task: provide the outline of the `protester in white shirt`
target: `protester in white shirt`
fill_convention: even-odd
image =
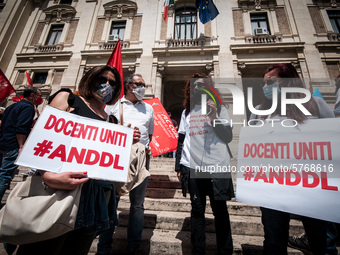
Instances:
[[[176,156],[175,170],[182,185],[182,192],[185,197],[188,189],[190,194],[191,206],[191,215],[190,219],[191,227],[191,234],[192,254],[205,254],[206,246],[205,223],[206,196],[209,196],[211,206],[214,216],[216,236],[216,243],[219,254],[233,254],[233,245],[231,231],[230,220],[226,201],[234,197],[233,185],[230,171],[227,170],[230,163],[230,156],[228,148],[228,144],[232,139],[232,128],[226,123],[230,123],[228,113],[226,107],[216,100],[216,104],[210,98],[207,102],[207,114],[202,112],[203,105],[201,97],[204,93],[206,95],[213,91],[217,93],[213,86],[212,80],[202,73],[197,73],[192,76],[192,85],[189,78],[185,90],[185,96],[184,109],[178,131],[179,135]],[[225,120],[217,125],[212,124],[220,120]]]

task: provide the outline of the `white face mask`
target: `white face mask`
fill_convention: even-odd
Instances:
[[[142,100],[145,94],[145,87],[140,86],[136,88],[134,88],[133,87],[132,92],[138,100]]]

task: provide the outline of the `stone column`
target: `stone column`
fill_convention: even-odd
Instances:
[[[164,66],[158,66],[157,69],[156,78],[155,89],[154,93],[155,97],[159,98],[159,99],[162,103],[163,99],[162,86],[162,81],[164,70]]]

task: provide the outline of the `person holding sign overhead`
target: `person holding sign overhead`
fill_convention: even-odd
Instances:
[[[283,87],[304,88],[304,85],[293,65],[289,64],[275,64],[268,67],[264,75],[264,82],[263,91],[265,96],[261,104],[255,107],[257,110],[265,110],[270,109],[275,93],[278,97],[278,105],[275,111],[270,115],[257,116],[253,114],[249,117],[252,121],[271,119],[279,120],[290,119],[300,124],[304,123],[308,119],[319,118],[325,116],[330,117],[334,116],[326,103],[312,97],[309,101],[302,105],[312,114],[307,117],[296,105],[290,104],[287,107],[287,112],[285,116],[281,115],[281,97],[279,96]],[[275,255],[287,254],[287,249],[289,229],[290,214],[282,211],[261,207],[262,217],[262,223],[264,227],[264,241],[263,254],[268,255],[277,254]],[[326,253],[326,236],[327,222],[304,216],[301,217],[311,249],[311,253],[319,255]],[[299,100],[305,96],[301,93],[287,93],[287,98]]]
[[[56,238],[40,242],[28,244],[20,245],[17,252],[18,255],[22,254],[77,255],[83,255],[87,254],[93,241],[97,234],[117,224],[117,220],[113,182],[87,178],[87,172],[70,172],[54,173],[40,170],[44,184],[48,187],[65,190],[72,190],[83,183],[79,206],[74,230]],[[120,83],[120,76],[117,70],[109,66],[97,66],[91,69],[82,77],[78,88],[79,96],[75,95],[68,90],[60,90],[50,97],[50,105],[64,111],[101,121],[107,121],[113,123],[117,123],[117,119],[113,116],[108,115],[104,110],[105,104],[113,104],[118,100],[121,88]],[[136,129],[133,137],[135,142],[139,141],[140,134]]]

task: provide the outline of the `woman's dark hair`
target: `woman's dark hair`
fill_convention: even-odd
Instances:
[[[102,65],[104,66],[97,66],[91,69],[84,75],[80,81],[78,89],[79,93],[79,95],[85,98],[85,99],[89,99],[95,97],[94,94],[94,85],[96,84],[96,80],[100,74],[106,71],[110,71],[115,76],[116,84],[117,84],[114,97],[107,103],[107,105],[111,105],[115,103],[118,99],[120,95],[121,89],[121,78],[119,73],[115,67],[113,67],[106,65]]]
[[[279,85],[281,87],[292,87],[305,88],[304,85],[295,68],[292,64],[288,63],[283,64],[276,64],[269,66],[265,72],[265,74],[270,72],[276,70],[279,77],[284,79]],[[307,118],[300,110],[296,105],[287,105],[287,117],[295,120],[299,123],[301,123]],[[302,105],[314,116],[320,117],[318,107],[314,99],[312,98],[307,102]],[[287,98],[292,99],[297,99],[306,97],[301,93],[287,93]],[[265,98],[261,104],[261,109],[268,109],[272,106],[272,101]],[[279,96],[278,105],[274,113],[280,115],[281,111],[281,101]],[[262,116],[263,118],[267,118],[267,116]]]
[[[208,85],[206,89],[210,91],[211,92],[208,86],[214,87],[213,81],[212,80],[209,76],[204,73],[195,73],[189,78],[186,84],[184,94],[185,92],[185,97],[183,105],[185,109],[185,113],[186,117],[188,115],[190,111],[190,107],[192,107],[193,99],[193,93],[194,86],[190,86],[193,85],[192,79],[196,80],[197,79],[201,78],[204,79],[204,83],[205,83]],[[219,114],[221,110],[221,106],[219,102],[218,101],[217,108],[217,113]],[[214,89],[214,93],[215,91],[218,93],[217,89]]]

